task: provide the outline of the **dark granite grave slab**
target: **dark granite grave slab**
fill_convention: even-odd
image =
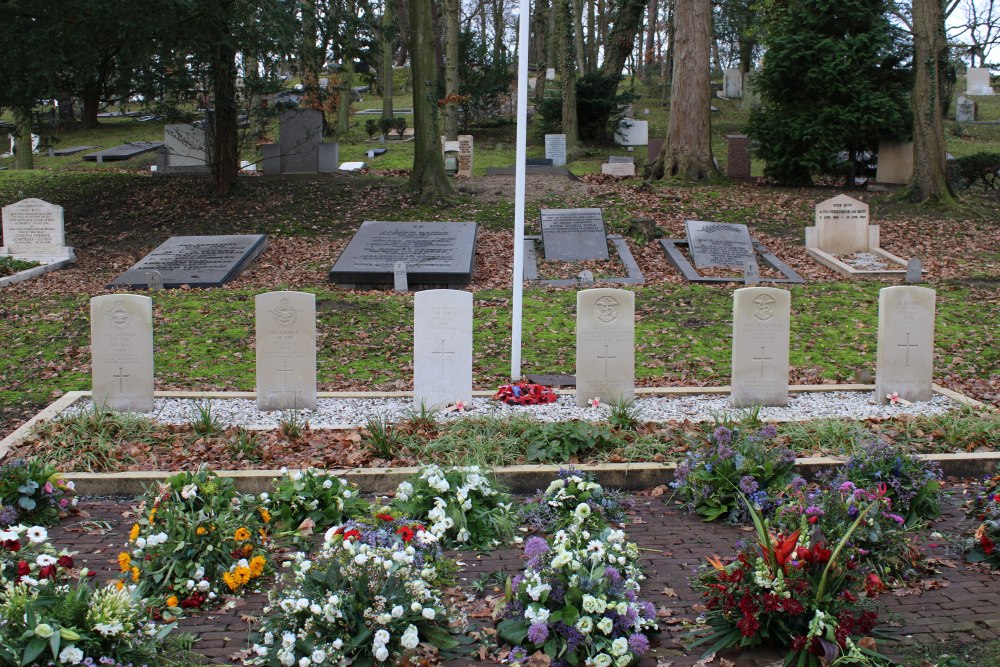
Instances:
[[[526,158],[525,163],[527,167],[552,166],[554,161],[550,158]]]
[[[607,238],[614,243],[618,256],[625,267],[627,275],[623,277],[602,277],[593,281],[585,280],[581,277],[569,279],[538,279],[537,260],[535,246],[536,242],[541,240],[541,236],[525,236],[524,245],[524,257],[523,276],[524,280],[540,286],[563,287],[573,286],[584,287],[592,287],[594,283],[609,284],[622,284],[641,285],[645,283],[645,277],[635,260],[625,239],[619,235],[612,235]]]
[[[609,259],[606,233],[601,208],[582,208],[580,209],[540,209],[541,225],[545,259],[558,261],[603,260]]]
[[[530,374],[526,376],[528,382],[551,387],[576,387],[576,382],[575,375],[555,374]]]
[[[721,267],[742,269],[745,261],[754,258],[754,248],[746,225],[692,220],[686,220],[685,223],[690,251],[696,267],[700,268]]]
[[[283,174],[294,173],[317,173],[319,168],[319,148],[323,138],[323,113],[316,109],[293,109],[280,111],[279,118],[280,170]]]
[[[150,285],[149,272],[159,271],[164,288],[175,288],[185,285],[198,288],[218,287],[235,278],[253,262],[267,246],[267,235],[221,235],[217,236],[176,236],[169,239],[108,285],[109,288],[145,288]]]
[[[459,288],[470,284],[473,275],[478,225],[472,222],[393,222],[365,221],[339,257],[329,274],[329,280],[339,286],[349,289],[392,289],[394,284],[393,270],[396,262],[405,262],[408,285],[411,290],[433,288]]]
[[[681,271],[684,278],[690,282],[715,283],[744,283],[745,277],[711,277],[701,276],[680,249],[688,246],[688,241],[680,239],[661,239],[660,242],[670,262]],[[803,284],[807,282],[789,266],[773,254],[764,246],[758,242],[753,242],[753,247],[765,264],[782,273],[784,277],[779,279],[764,277],[759,277],[760,283],[772,283]]]
[[[57,157],[72,155],[95,147],[91,145],[86,145],[84,146],[78,146],[65,148],[56,150],[57,149],[52,150],[50,156]]]
[[[526,166],[526,176],[565,176],[574,180],[578,180],[576,176],[565,166]],[[509,167],[488,167],[486,176],[516,176],[516,169],[513,165]]]
[[[85,154],[83,160],[88,161],[97,162],[100,155],[102,162],[122,161],[130,159],[143,154],[157,150],[164,145],[163,142],[131,142],[93,153]]]

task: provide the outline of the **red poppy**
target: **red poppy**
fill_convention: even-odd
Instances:
[[[22,546],[20,541],[15,539],[16,540],[8,540],[3,542],[3,546],[12,552],[16,552],[20,550],[21,546]]]
[[[416,533],[410,527],[406,526],[402,526],[395,532],[401,536],[402,540],[407,543],[412,540]]]
[[[391,515],[386,513],[376,514],[376,518],[380,519],[380,520],[388,522],[392,522],[395,518]]]
[[[66,568],[72,568],[74,564],[73,559],[67,555],[63,555],[58,558],[57,563],[60,566]]]

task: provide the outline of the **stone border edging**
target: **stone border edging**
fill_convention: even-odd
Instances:
[[[44,263],[38,266],[23,270],[6,277],[0,278],[0,289],[21,282],[55,271],[75,262],[75,258],[65,258],[48,263]]]

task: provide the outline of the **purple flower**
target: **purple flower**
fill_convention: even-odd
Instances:
[[[510,651],[509,657],[511,664],[517,664],[527,659],[528,655],[527,651],[523,647],[517,646]]]
[[[636,655],[641,655],[645,653],[649,650],[650,646],[648,638],[644,634],[638,633],[633,633],[628,638],[628,645],[631,652]]]
[[[18,511],[16,507],[11,505],[4,505],[0,510],[0,526],[4,527],[16,524],[18,521]]]
[[[901,525],[905,523],[905,519],[901,516],[892,513],[888,513],[884,516],[886,516],[894,521],[898,524]]]
[[[787,464],[791,464],[795,463],[796,455],[794,451],[790,449],[784,449],[779,452],[779,459],[782,463]]]
[[[49,494],[53,493],[54,489],[54,485],[50,482],[46,482],[43,488],[45,493]]]
[[[545,539],[537,536],[533,536],[529,538],[524,547],[525,555],[532,559],[538,558],[544,554],[550,549]]]
[[[739,483],[739,487],[745,494],[751,494],[755,492],[759,489],[759,485],[753,476],[746,475],[741,478]]]
[[[539,645],[544,644],[549,634],[548,628],[545,623],[536,622],[531,624],[528,630],[527,638],[532,644]]]
[[[735,456],[736,452],[730,446],[723,444],[718,446],[717,451],[717,455],[720,460],[726,460]]]
[[[849,481],[845,481],[838,487],[838,491],[843,492],[853,492],[856,488],[853,482]]]
[[[777,434],[777,428],[773,424],[769,424],[760,430],[759,435],[764,438],[774,438]]]
[[[640,612],[643,618],[647,620],[652,620],[656,618],[656,609],[654,604],[648,601],[643,602],[639,603]]]
[[[607,566],[604,571],[604,576],[613,583],[616,584],[621,581],[621,574],[617,568],[611,566]]]
[[[817,506],[808,506],[805,511],[806,515],[813,515],[824,516],[826,512],[821,508]]]
[[[859,512],[858,507],[852,504],[848,509],[848,517],[853,520],[858,516]]]
[[[792,480],[790,484],[790,488],[795,491],[797,491],[807,484],[806,480],[802,476],[796,475]]]
[[[732,431],[724,426],[718,426],[713,433],[713,438],[717,445],[722,445],[732,443]]]

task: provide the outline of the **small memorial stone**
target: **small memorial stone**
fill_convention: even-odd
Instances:
[[[601,404],[617,405],[621,401],[630,400],[634,397],[635,353],[634,293],[625,290],[598,288],[577,292],[576,361],[576,405],[582,408],[588,407],[593,399],[598,399]]]
[[[147,273],[154,270],[161,273],[164,288],[176,288],[185,285],[202,288],[221,286],[240,275],[267,246],[267,235],[220,235],[216,236],[182,236],[172,237],[110,283],[107,287],[148,287]]]
[[[815,220],[818,248],[833,255],[846,255],[869,250],[869,205],[843,194],[819,203],[815,208]]]
[[[742,268],[747,259],[757,259],[747,225],[690,220],[685,221],[690,252],[697,268],[717,267]]]
[[[606,234],[601,208],[587,208],[585,209],[541,209],[540,214],[544,251],[546,260],[575,261],[595,259],[605,260],[609,259]]]
[[[768,287],[746,287],[734,291],[731,397],[732,407],[769,406],[787,406],[788,400],[790,309],[790,292]]]
[[[588,270],[583,270],[579,275],[579,279],[581,283],[586,284],[594,284],[594,276],[592,272]]]
[[[471,177],[473,173],[473,135],[458,135],[458,171],[457,175],[461,177]]]
[[[97,407],[118,411],[152,412],[154,390],[152,298],[128,294],[114,294],[95,297],[90,300],[92,373],[92,399]]]
[[[956,122],[970,122],[975,121],[975,103],[973,100],[963,96],[960,96],[957,101],[956,106]]]
[[[147,272],[147,282],[148,288],[152,291],[160,291],[164,289],[162,274],[158,271],[152,270]]]
[[[932,399],[932,385],[936,291],[930,288],[908,285],[883,288],[879,294],[878,341],[876,364],[876,397],[882,403],[889,403],[893,394],[907,401],[926,401]]]
[[[301,292],[284,291],[261,294],[255,297],[256,322],[256,380],[257,408],[262,411],[291,410],[315,410],[317,405],[315,295]]]
[[[613,155],[608,157],[608,164],[634,164],[634,156],[621,156]]]
[[[743,270],[744,274],[744,284],[747,286],[757,286],[760,282],[760,272],[758,263],[752,259],[745,261]]]
[[[546,134],[544,138],[545,150],[545,157],[550,160],[553,166],[566,166],[566,134]]]
[[[416,408],[440,409],[456,402],[472,403],[472,361],[473,293],[456,290],[424,290],[414,295],[414,401]]]
[[[601,165],[603,175],[609,175],[617,177],[635,177],[635,167],[634,163],[614,162],[612,163],[605,163]]]
[[[399,292],[408,292],[407,274],[406,263],[401,261],[396,261],[393,266],[394,286],[394,291]]]
[[[923,265],[921,260],[916,257],[912,257],[907,263],[905,282],[909,284],[918,284],[922,282],[922,277]]]

